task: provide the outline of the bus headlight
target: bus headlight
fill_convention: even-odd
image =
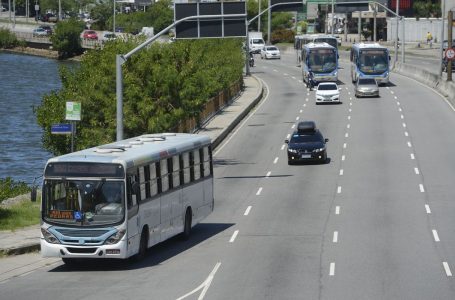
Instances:
[[[106,240],[104,244],[109,245],[115,244],[119,242],[123,237],[125,235],[126,231],[127,230],[123,229],[116,232],[116,233],[112,235],[107,239]]]
[[[47,230],[43,228],[41,228],[41,232],[44,238],[48,243],[55,244],[60,244],[60,241],[51,233]]]

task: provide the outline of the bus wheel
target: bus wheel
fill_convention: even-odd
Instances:
[[[181,235],[182,240],[188,240],[190,236],[191,231],[192,217],[191,209],[189,208],[187,208],[185,216],[184,225],[184,229]]]
[[[138,252],[135,257],[136,262],[137,261],[140,261],[144,259],[146,255],[147,250],[148,240],[146,232],[149,231],[145,228],[142,230],[141,237]]]

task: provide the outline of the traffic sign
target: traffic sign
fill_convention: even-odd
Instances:
[[[71,134],[72,132],[72,128],[71,124],[54,124],[52,125],[51,126],[51,134]]]
[[[66,120],[79,121],[81,120],[81,103],[79,102],[66,102]]]
[[[445,53],[445,57],[449,60],[453,60],[455,57],[455,49],[453,48],[448,48]]]

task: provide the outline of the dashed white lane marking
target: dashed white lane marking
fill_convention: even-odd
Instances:
[[[260,187],[257,192],[256,194],[258,197],[261,193],[263,189],[264,188]]]
[[[352,106],[352,102],[350,102],[350,106]],[[352,100],[352,99],[351,98],[351,100]]]
[[[311,93],[307,93],[307,96],[311,95],[309,94]]]
[[[352,112],[352,110],[353,109],[349,108],[349,112]]]
[[[281,150],[284,150],[285,148],[285,144],[283,144],[281,148]]]
[[[279,158],[277,157],[275,158],[273,163],[276,164],[277,163]]]
[[[347,124],[347,128],[349,129],[350,128],[350,124]]]
[[[431,210],[429,205],[427,204],[425,204],[425,209],[427,214],[431,214]]]
[[[297,126],[295,125],[296,124],[292,125],[291,129],[293,129]]]
[[[298,111],[301,113],[304,111],[302,110]]]
[[[298,80],[299,84],[300,83],[304,82],[302,80]]]
[[[416,174],[417,175],[421,174],[420,173],[418,168],[416,168],[418,167],[414,168],[414,170]]]
[[[398,101],[396,102],[398,106],[400,106],[400,102]]]
[[[347,145],[345,142],[343,145],[344,150],[345,148],[346,150]]]
[[[351,118],[351,116],[348,116],[347,119],[350,120]]]
[[[271,173],[271,171],[268,171],[266,175],[266,178],[270,177]]]
[[[433,235],[435,242],[440,242],[439,236],[438,235],[437,230],[432,230]]]
[[[335,214],[338,215],[340,214],[340,206],[336,206],[335,209]]]
[[[348,90],[348,95],[350,95],[350,92]]]
[[[230,241],[228,242],[232,243],[234,242],[239,232],[239,230],[235,230],[237,231],[234,231],[233,236],[232,234]]]
[[[248,206],[244,214],[244,216],[248,216],[249,213],[252,207],[253,206]]]
[[[409,136],[408,132],[406,132],[404,133],[407,138]]]
[[[404,119],[404,115],[401,114],[400,118],[403,119]]]
[[[304,107],[306,107],[306,104],[303,104]]]
[[[391,91],[391,94],[394,94],[394,91]]]
[[[290,137],[290,134],[288,134],[286,138],[287,139],[291,138]]]
[[[394,96],[395,101],[397,99],[399,98],[396,96]]]
[[[419,188],[421,193],[424,193],[425,191],[423,184],[419,184]]]
[[[443,262],[443,266],[447,276],[450,277],[452,276],[452,274],[449,266],[447,262]]]
[[[341,192],[341,186],[338,186],[337,189],[337,193],[340,194]]]
[[[279,72],[275,69],[272,71],[277,72]]]
[[[334,276],[335,274],[335,263],[333,262],[331,263],[330,264],[330,269],[329,274],[330,276]]]
[[[406,127],[406,123],[402,123],[402,125],[405,129]]]
[[[400,112],[402,112],[402,109],[400,108],[397,110]]]
[[[288,74],[287,73],[283,73],[284,76],[288,76]]]
[[[344,170],[342,169],[340,169],[339,174],[341,177],[344,173]]]
[[[338,232],[336,231],[334,231],[333,238],[333,243],[337,243],[338,241]]]
[[[296,117],[296,121],[298,121],[300,118],[301,117]]]
[[[342,155],[342,161],[346,160],[345,159],[345,155]]]
[[[389,87],[388,86],[385,88],[389,90]]]
[[[412,144],[409,142],[407,142],[408,147],[412,147]]]
[[[291,78],[295,80],[297,78],[293,76]]]
[[[349,98],[352,102],[352,97],[350,97]],[[351,103],[351,105],[352,105],[352,104]]]
[[[307,98],[306,101],[307,102],[310,100]]]
[[[413,161],[415,158],[414,154],[412,153],[411,152],[410,156]]]

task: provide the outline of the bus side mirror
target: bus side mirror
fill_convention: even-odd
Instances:
[[[132,190],[132,193],[136,195],[139,195],[140,191],[139,183],[137,182],[133,182],[131,186]]]
[[[36,186],[32,186],[31,191],[31,202],[36,202],[37,198],[37,188]]]

